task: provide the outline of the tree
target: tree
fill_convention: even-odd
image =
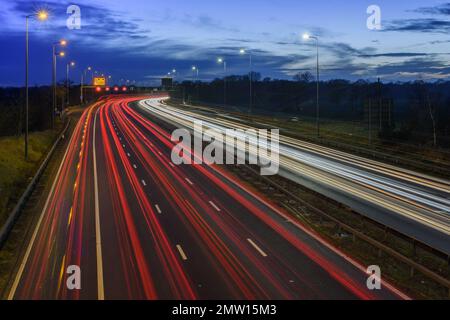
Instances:
[[[308,72],[301,73],[297,73],[293,78],[295,81],[300,82],[304,82],[308,83],[314,80],[315,79],[313,75],[310,72],[306,71]]]

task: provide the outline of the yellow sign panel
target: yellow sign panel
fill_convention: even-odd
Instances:
[[[104,77],[94,77],[94,81],[93,85],[96,86],[105,86],[106,84],[106,78]]]

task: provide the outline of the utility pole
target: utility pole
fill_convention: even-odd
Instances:
[[[371,108],[372,100],[369,96],[368,109],[368,120],[369,126],[368,130],[369,132],[369,145],[373,144],[372,143],[372,132],[371,123],[372,117]]]
[[[383,114],[382,96],[382,92],[381,81],[379,77],[378,80],[378,92],[379,116],[379,132],[383,131],[382,130]]]
[[[52,102],[51,121],[51,128],[54,129],[55,125],[54,112],[55,114],[56,104],[56,58],[55,43],[52,47],[52,53],[53,51],[52,58],[53,56],[52,63],[52,77],[53,93]]]

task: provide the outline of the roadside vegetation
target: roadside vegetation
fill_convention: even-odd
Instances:
[[[29,158],[27,162],[24,157],[24,136],[0,137],[0,227],[6,221],[8,214],[12,209],[36,171],[41,161],[51,146],[58,131],[47,130],[40,132],[34,132],[29,135]]]

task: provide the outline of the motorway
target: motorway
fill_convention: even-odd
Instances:
[[[281,135],[280,140],[280,175],[348,206],[358,212],[432,247],[450,256],[450,181],[440,179],[324,147]],[[205,130],[210,128],[223,134],[228,128],[244,130],[253,129],[254,125],[264,128],[271,127],[260,123],[250,125],[238,118],[212,108],[187,106],[180,108],[165,103],[165,99],[149,99],[140,103],[141,107],[152,116],[156,116],[175,125],[192,129],[194,121],[202,120]],[[251,134],[245,133],[248,142],[256,138]]]
[[[367,276],[363,267],[330,245],[306,227],[290,219],[285,212],[216,165],[175,165],[171,161],[170,155],[174,144],[170,139],[170,134],[130,104],[143,98],[112,96],[96,103],[86,109],[74,131],[44,207],[24,251],[10,285],[9,299],[406,299],[409,298],[384,281],[381,290],[370,291],[366,286]],[[81,290],[71,290],[66,286],[67,268],[74,265],[81,268]]]

